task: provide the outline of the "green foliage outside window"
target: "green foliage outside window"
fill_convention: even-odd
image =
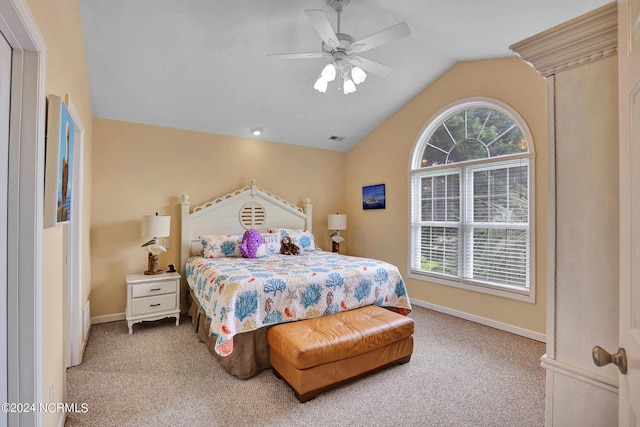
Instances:
[[[430,138],[424,151],[422,162],[422,167],[455,163],[527,152],[528,148],[526,139],[519,126],[507,115],[499,111],[487,108],[471,108],[454,114],[443,122]]]
[[[413,191],[418,203],[412,220],[418,227],[414,228],[418,234],[413,237],[412,251],[417,255],[414,269],[451,277],[456,280],[471,280],[491,285],[524,288],[529,288],[530,241],[529,159],[519,155],[529,153],[529,147],[524,132],[511,116],[493,108],[475,107],[456,111],[438,123],[422,147],[422,156],[415,159],[421,162],[414,171],[415,177]],[[448,168],[421,169],[441,165],[456,165]]]

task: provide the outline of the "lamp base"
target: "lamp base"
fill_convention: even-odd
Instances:
[[[158,270],[154,271],[146,271],[145,270],[144,275],[153,275],[162,274],[163,272],[163,270]]]
[[[332,252],[339,252],[339,243],[334,241],[332,243]]]
[[[156,255],[149,253],[148,260],[148,270],[143,273],[146,275],[153,275],[162,274],[163,272],[164,271],[158,269],[158,257],[157,253]]]

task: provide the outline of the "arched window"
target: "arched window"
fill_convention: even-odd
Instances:
[[[526,124],[516,111],[499,101],[485,98],[474,98],[460,101],[444,110],[428,124],[416,143],[411,164],[411,196],[410,277],[533,302],[535,293],[532,286],[533,262],[533,211],[534,157],[533,142]]]

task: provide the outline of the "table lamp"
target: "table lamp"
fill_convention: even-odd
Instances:
[[[146,275],[152,275],[161,274],[163,271],[158,269],[158,254],[168,251],[165,247],[159,244],[158,238],[163,237],[168,237],[170,234],[170,228],[171,216],[161,216],[157,213],[154,215],[143,215],[142,220],[141,234],[144,237],[153,239],[149,241],[141,246],[145,247],[148,253],[148,270],[143,273]]]
[[[337,214],[329,214],[327,222],[328,222],[328,230],[336,230],[331,236],[332,242],[332,252],[339,252],[339,244],[345,240],[340,234],[340,230],[347,230],[347,215],[343,214],[335,213]]]

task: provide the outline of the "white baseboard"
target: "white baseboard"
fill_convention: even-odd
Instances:
[[[411,298],[411,304],[453,316],[491,327],[521,336],[541,342],[546,343],[546,335],[541,333],[500,322],[446,307]]]
[[[501,330],[531,339],[545,343],[546,341],[546,335],[541,333],[522,328],[471,314],[446,307],[415,299],[411,299],[412,304],[432,310],[457,317],[497,329]],[[126,313],[116,313],[116,314],[92,317],[91,324],[95,324],[126,320]]]
[[[83,338],[81,348],[81,356],[80,364],[85,352],[91,329],[92,323],[90,312],[90,301],[87,302],[83,311]]]
[[[88,336],[82,343],[81,354],[81,358],[80,362],[82,362],[86,348],[88,340]]]
[[[89,332],[91,325],[90,303],[90,300],[88,300],[84,308],[83,313],[83,341],[86,342]]]
[[[106,315],[93,317],[91,318],[91,322],[92,324],[96,324],[112,322],[117,321],[124,320],[126,319],[126,315],[123,311],[123,313],[118,313],[110,315]]]

